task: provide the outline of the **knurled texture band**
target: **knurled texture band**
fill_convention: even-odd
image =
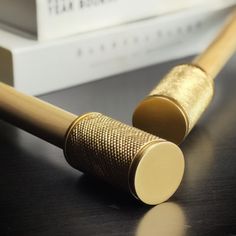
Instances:
[[[213,85],[213,81],[203,70],[196,66],[188,64],[180,65],[173,68],[162,80],[157,87],[152,90],[149,96],[156,96],[154,95],[162,96],[170,98],[178,104],[183,110],[187,117],[189,126],[188,129],[188,133],[192,129],[201,115],[205,110],[210,102],[213,96],[214,90]]]
[[[128,182],[129,174],[129,169],[133,160],[141,149],[147,144],[154,140],[160,142],[164,140],[140,130],[129,126],[99,113],[90,113],[78,118],[71,127],[67,134],[64,152],[68,162],[75,168],[83,172],[92,174],[114,185],[116,185],[124,189],[129,190]]]

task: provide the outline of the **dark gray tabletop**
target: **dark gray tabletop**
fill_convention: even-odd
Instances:
[[[216,92],[213,102],[198,124],[181,146],[186,158],[186,170],[181,186],[173,197],[167,202],[154,207],[150,207],[139,203],[125,194],[83,174],[73,169],[66,163],[61,150],[39,139],[0,120],[0,235],[82,235],[129,235],[140,236],[165,235],[175,236],[212,235],[236,235],[236,72],[236,56],[226,66],[216,81]],[[165,63],[131,72],[45,95],[41,98],[70,111],[79,114],[91,111],[97,111],[129,124],[131,124],[132,112],[137,104],[173,65],[190,61],[187,57],[186,59]]]

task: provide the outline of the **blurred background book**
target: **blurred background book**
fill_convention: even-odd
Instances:
[[[194,0],[190,1],[182,0],[149,0],[143,1],[130,0],[0,0],[0,79],[22,91],[35,95],[72,86],[101,78],[169,60],[196,54],[205,48],[215,35],[232,7],[236,5],[236,0],[216,0],[212,1]]]
[[[17,28],[36,36],[40,40],[46,40],[70,35],[104,28],[126,23],[151,17],[161,15],[185,9],[198,7],[204,4],[205,0],[192,0],[188,1],[184,0],[167,0],[163,1],[159,0],[78,0],[0,0],[0,21],[14,28]],[[209,4],[227,5],[233,1],[226,0],[222,1],[216,0],[213,1],[209,0]]]

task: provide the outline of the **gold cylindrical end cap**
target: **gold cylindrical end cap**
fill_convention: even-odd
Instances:
[[[182,178],[184,166],[184,161],[182,153],[178,146],[172,143],[143,131],[127,125],[108,117],[98,113],[89,113],[80,117],[73,123],[68,131],[65,142],[64,153],[69,164],[75,168],[83,172],[88,173],[132,194],[143,202],[149,204],[157,204],[166,200],[175,192]]]
[[[170,142],[153,142],[145,146],[136,156],[131,166],[130,171],[129,182],[131,191],[138,199],[147,204],[151,205],[155,205],[163,202],[167,200],[174,194],[181,182],[184,172],[184,160],[183,155],[180,149],[174,144]]]
[[[184,115],[183,109],[180,108],[177,103],[173,101],[169,98],[162,96],[150,96],[145,99],[139,104],[134,112],[133,117],[133,124],[134,126],[153,134],[161,137],[177,144],[179,144],[185,137],[187,133],[188,129],[188,121],[185,114]]]
[[[133,117],[133,122],[134,126],[165,139],[176,143],[177,144],[181,143],[192,129],[208,106],[213,96],[214,90],[214,86],[212,78],[198,66],[185,64],[187,65],[180,65],[173,68],[138,106],[135,111]]]

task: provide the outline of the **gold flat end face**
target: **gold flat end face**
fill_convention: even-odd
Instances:
[[[152,142],[146,146],[138,153],[136,157],[132,163],[130,170],[129,180],[130,188],[131,192],[139,199],[143,202],[150,205],[155,205],[163,202],[170,198],[174,193],[177,189],[181,182],[183,176],[184,170],[184,158],[182,152],[178,146],[170,142]]]
[[[160,137],[178,144],[182,142],[188,132],[188,122],[185,114],[179,105],[170,99],[166,97],[160,96],[149,96],[139,104],[135,111],[133,115],[133,126],[145,131]]]

